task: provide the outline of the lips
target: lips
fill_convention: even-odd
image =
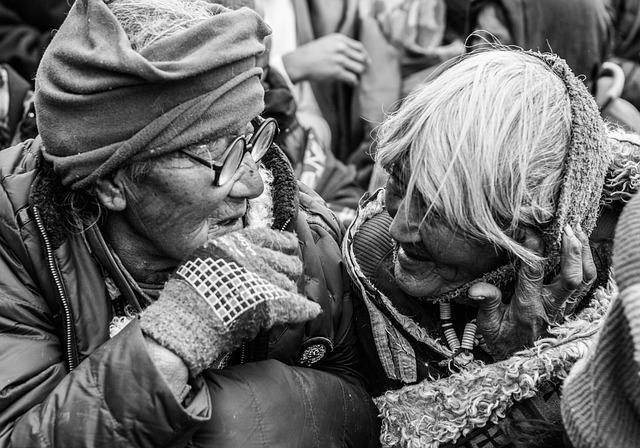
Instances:
[[[404,267],[412,268],[423,267],[426,264],[432,264],[432,261],[421,254],[412,246],[406,246],[399,244],[396,246],[395,255],[396,261]]]
[[[430,261],[430,259],[422,254],[412,245],[406,245],[398,244],[398,250],[404,253],[405,256],[417,261]]]

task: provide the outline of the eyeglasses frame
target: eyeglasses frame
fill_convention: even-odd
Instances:
[[[269,118],[265,119],[259,116],[250,121],[256,129],[248,142],[244,134],[237,137],[229,144],[225,150],[225,156],[222,162],[211,161],[191,153],[185,149],[178,150],[191,160],[207,167],[215,173],[214,176],[213,184],[217,186],[222,186],[219,182],[221,174],[233,147],[241,141],[243,142],[243,154],[239,161],[236,171],[241,165],[246,153],[250,153],[259,137],[271,123],[275,123],[275,130],[269,148],[272,144],[279,132],[277,121],[273,118]],[[257,163],[261,160],[253,160]]]

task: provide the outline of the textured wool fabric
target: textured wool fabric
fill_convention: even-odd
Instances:
[[[613,261],[615,278],[620,290],[618,297],[614,300],[597,339],[591,347],[588,355],[574,366],[563,387],[562,414],[566,431],[574,446],[582,448],[639,446],[640,440],[640,195],[636,195],[623,210],[616,229]]]
[[[605,175],[612,158],[610,145],[607,138],[606,129],[594,99],[580,79],[575,76],[565,61],[554,54],[529,51],[526,53],[544,61],[550,68],[565,84],[571,107],[571,138],[565,163],[564,172],[554,220],[548,228],[544,229],[545,249],[551,264],[558,263],[564,225],[568,224],[575,228],[579,224],[588,236],[595,226],[598,215]]]
[[[256,56],[264,51],[263,41],[270,31],[256,13],[246,8],[234,12],[217,5],[217,14],[188,29],[158,40],[138,53],[132,49],[124,31],[103,0],[78,0],[44,54],[36,78],[35,102],[39,129],[46,149],[45,158],[51,162],[64,184],[76,188],[86,187],[100,177],[131,161],[148,159],[200,142],[204,138],[215,138],[237,130],[263,110],[263,90],[260,84],[261,69],[256,66]]]
[[[157,301],[145,309],[141,315],[141,328],[146,335],[178,355],[185,363],[194,376],[212,364],[220,355],[238,348],[242,343],[255,338],[259,331],[280,324],[305,322],[318,316],[321,310],[319,305],[298,294],[297,279],[301,277],[303,269],[298,253],[298,241],[294,234],[266,229],[245,229],[215,239],[193,253],[178,269],[177,274],[167,282]]]
[[[452,444],[475,429],[497,423],[507,415],[514,404],[536,396],[547,382],[561,382],[577,360],[585,356],[590,342],[596,333],[610,303],[610,296],[601,288],[588,306],[577,315],[553,330],[550,336],[536,342],[534,347],[516,353],[506,360],[490,364],[473,362],[464,369],[447,377],[434,380],[429,379],[395,390],[391,390],[374,400],[379,409],[382,420],[381,443],[383,447],[424,447],[435,448]]]

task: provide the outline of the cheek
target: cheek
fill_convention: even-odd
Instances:
[[[141,224],[147,233],[166,239],[179,237],[193,233],[203,226],[208,216],[220,212],[220,208],[224,203],[224,198],[201,179],[182,175],[180,176],[167,176],[157,179],[150,179],[149,185],[140,188],[135,207]]]
[[[429,253],[430,258],[445,265],[456,268],[460,275],[471,279],[476,278],[498,267],[507,262],[506,256],[497,252],[491,244],[482,244],[472,241],[445,228],[439,227],[429,227],[425,225],[421,227],[421,237],[424,246]]]

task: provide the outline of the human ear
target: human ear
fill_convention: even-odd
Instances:
[[[111,211],[122,211],[126,209],[127,203],[125,192],[125,180],[122,173],[119,169],[114,175],[101,178],[96,181],[95,188],[96,195],[101,204],[107,209]]]

